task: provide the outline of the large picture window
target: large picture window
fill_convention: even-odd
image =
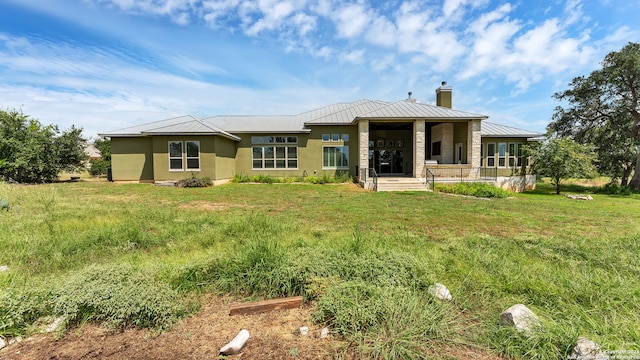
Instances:
[[[169,141],[169,171],[180,171],[189,170],[193,171],[200,170],[200,141]]]
[[[297,136],[268,136],[260,137],[254,136],[252,139],[253,148],[252,149],[252,169],[298,169],[298,148],[297,146],[298,140]],[[261,146],[255,146],[259,144],[266,144]]]
[[[348,156],[348,146],[323,146],[323,169],[349,169]]]

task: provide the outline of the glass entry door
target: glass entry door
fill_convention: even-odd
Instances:
[[[403,166],[404,162],[404,150],[369,150],[369,159],[370,167],[374,168],[379,175],[386,174],[403,174],[404,170]]]

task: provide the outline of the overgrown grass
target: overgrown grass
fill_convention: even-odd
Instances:
[[[266,175],[253,175],[253,176],[242,174],[233,175],[232,182],[237,183],[261,183],[266,184],[281,183],[299,183],[322,184],[341,183],[352,182],[353,178],[346,172],[339,172],[334,175],[326,173],[316,174],[309,176],[299,176],[277,177]]]
[[[90,319],[125,325],[165,327],[194,309],[182,301],[197,292],[231,293],[251,299],[303,294],[315,307],[315,318],[352,343],[362,358],[424,358],[439,353],[440,348],[462,343],[517,359],[565,359],[578,336],[587,336],[609,350],[640,350],[640,223],[636,219],[640,209],[640,194],[621,195],[583,186],[575,191],[593,194],[594,201],[579,202],[555,195],[547,184],[540,184],[537,191],[486,201],[424,193],[377,193],[358,190],[352,184],[326,187],[307,184],[284,184],[280,186],[244,186],[237,184],[195,189],[129,184],[79,182],[32,186],[0,184],[0,196],[13,206],[0,214],[0,265],[8,265],[11,271],[0,273],[0,336],[14,336],[31,332],[31,324],[40,317],[68,313],[73,324]],[[497,325],[500,312],[516,303],[524,303],[541,317],[545,329],[531,338]],[[448,304],[432,300],[425,290],[433,281],[446,284],[454,299]]]
[[[505,190],[488,183],[470,183],[458,182],[460,183],[448,184],[438,183],[434,188],[435,191],[439,192],[487,198],[505,198],[511,196],[511,193]]]

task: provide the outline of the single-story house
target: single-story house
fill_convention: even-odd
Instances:
[[[488,116],[452,109],[452,88],[444,83],[436,91],[436,105],[418,103],[409,95],[408,99],[395,102],[364,100],[346,103],[339,103],[295,115],[219,116],[200,118],[189,115],[144,124],[99,134],[111,139],[112,155],[112,180],[117,181],[133,181],[148,182],[177,180],[193,176],[208,177],[215,181],[225,181],[237,174],[285,177],[344,172],[359,177],[363,185],[373,177],[393,176],[424,180],[431,176],[452,177],[463,173],[467,176],[491,173],[493,177],[510,176],[526,162],[522,155],[522,147],[529,139],[543,134],[487,122]]]

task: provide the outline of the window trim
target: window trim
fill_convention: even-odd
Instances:
[[[201,148],[200,141],[196,140],[186,140],[184,145],[185,165],[185,171],[201,171]],[[188,143],[193,143],[197,144],[197,149],[198,151],[197,156],[189,156],[188,153]],[[198,167],[196,168],[190,168],[189,165],[189,160],[194,160],[192,159],[197,159],[198,161]]]
[[[322,148],[322,170],[349,170],[349,145],[323,145]],[[346,159],[346,165],[340,165],[342,166],[337,165],[337,158],[333,160],[335,160],[336,165],[334,166],[329,165],[325,165],[325,150],[330,148],[335,149],[342,148]],[[332,155],[335,156],[335,153]]]
[[[495,142],[491,142],[486,144],[487,148],[487,156],[486,154],[487,162],[487,167],[490,168],[496,167],[496,155],[497,147]],[[492,153],[489,152],[489,148],[491,144],[492,145],[494,149]],[[490,164],[490,159],[493,163],[492,167]]]
[[[251,136],[251,170],[260,171],[265,170],[270,171],[277,170],[281,170],[285,171],[290,170],[298,170],[299,166],[299,156],[300,152],[298,146],[298,136],[284,135],[280,136]],[[273,148],[273,158],[265,158],[265,148]],[[260,157],[258,160],[255,156],[256,149],[260,149]],[[295,157],[290,156],[290,149],[295,148]],[[267,161],[273,161],[273,167],[266,167]],[[284,167],[278,167],[278,161],[284,162]],[[278,152],[284,152],[284,157],[278,157]],[[260,161],[260,167],[255,167],[256,161]],[[295,167],[290,167],[291,161],[295,161]],[[267,143],[265,140],[271,139],[273,137],[273,142]],[[258,142],[258,138],[262,138],[262,142]]]
[[[507,166],[507,143],[505,142],[499,142],[496,149],[497,154],[498,166],[496,167],[502,168],[506,168]],[[503,145],[504,147],[503,155],[500,155],[500,146]],[[504,163],[500,166],[500,161],[501,159]]]
[[[168,141],[168,171],[171,172],[183,172],[185,166],[183,153],[184,149],[184,145],[183,141],[171,140],[172,141]],[[171,153],[171,145],[173,144],[180,144],[180,156],[172,156]],[[181,164],[180,168],[172,168],[172,163],[171,165],[172,160],[177,160],[179,159],[180,160],[180,164]]]

